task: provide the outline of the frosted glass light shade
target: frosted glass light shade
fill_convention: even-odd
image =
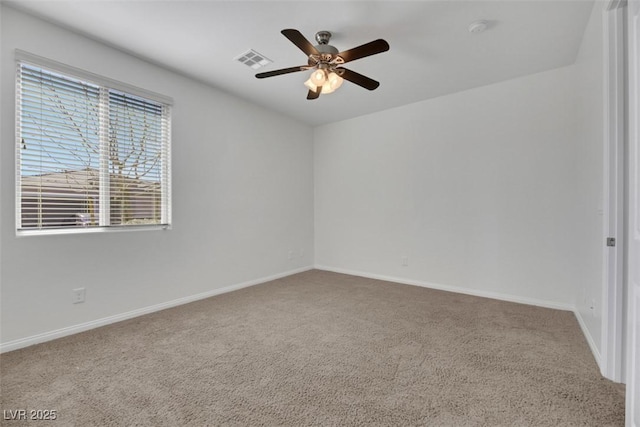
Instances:
[[[317,84],[316,86],[312,81],[310,77],[304,84],[307,88],[315,92],[317,88]]]
[[[326,82],[327,78],[325,71],[322,69],[316,69],[311,75],[311,81],[317,86],[321,86]]]
[[[332,90],[332,91],[337,89],[341,86],[343,82],[343,78],[334,72],[331,72],[328,77],[328,83]]]

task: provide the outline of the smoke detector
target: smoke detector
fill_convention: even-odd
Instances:
[[[485,20],[479,20],[471,23],[468,27],[468,31],[473,34],[481,33],[481,32],[485,31],[488,27],[488,22]]]

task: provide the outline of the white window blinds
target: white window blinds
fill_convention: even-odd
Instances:
[[[120,228],[134,226],[168,226],[170,222],[170,105],[160,102],[25,62],[18,61],[17,81],[17,230],[21,231]]]

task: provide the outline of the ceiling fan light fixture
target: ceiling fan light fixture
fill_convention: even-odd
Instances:
[[[338,89],[341,86],[343,82],[343,78],[334,72],[331,72],[328,77],[328,83],[331,89],[334,90]],[[324,87],[323,90],[324,92]]]
[[[326,81],[327,81],[327,77],[326,73],[324,69],[317,69],[312,72],[310,79],[316,86],[323,86]]]
[[[389,50],[389,44],[382,38],[341,52],[334,47],[328,44],[331,34],[327,31],[321,31],[316,34],[316,39],[319,44],[314,46],[297,30],[288,28],[281,31],[284,36],[308,56],[307,64],[255,74],[255,77],[259,79],[302,71],[312,70],[308,79],[304,84],[309,90],[307,97],[308,101],[318,99],[319,95],[331,93],[340,87],[345,79],[368,90],[374,90],[381,84],[366,76],[359,74],[341,66],[343,64],[362,58],[381,53]]]
[[[319,69],[314,71],[311,76],[304,84],[309,90],[316,92],[318,87],[322,87],[321,94],[329,94],[333,92],[341,86],[343,82],[343,78],[336,73],[332,71],[328,73],[323,69]],[[323,73],[323,79],[314,79],[317,73]],[[324,80],[324,83],[320,84],[315,83],[319,80]]]

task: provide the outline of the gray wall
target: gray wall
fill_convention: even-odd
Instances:
[[[313,265],[313,208],[312,129],[294,121],[50,24],[3,6],[1,16],[2,101],[1,106],[1,253],[1,339],[3,344],[45,333],[88,323],[229,286],[294,271]],[[173,230],[15,237],[14,146],[15,48],[175,98],[173,117]],[[86,303],[71,304],[71,288],[86,287]]]
[[[582,41],[581,48],[574,66],[575,70],[578,96],[576,106],[579,117],[580,129],[578,136],[581,144],[581,150],[575,152],[581,186],[576,188],[576,195],[585,215],[575,218],[583,232],[576,253],[583,261],[583,267],[580,272],[576,298],[576,308],[600,353],[603,349],[601,343],[603,303],[603,270],[604,228],[602,212],[603,206],[603,151],[604,122],[603,95],[603,11],[606,5],[602,2],[596,2]]]
[[[491,293],[527,302],[572,307],[584,258],[579,255],[577,243],[585,231],[577,226],[576,219],[584,215],[575,192],[586,185],[579,180],[576,152],[583,149],[577,137],[576,94],[573,68],[565,67],[418,103],[359,118],[316,128],[314,145],[316,205],[316,264],[335,269],[363,272],[478,293]],[[408,257],[408,266],[401,266],[403,257]]]

